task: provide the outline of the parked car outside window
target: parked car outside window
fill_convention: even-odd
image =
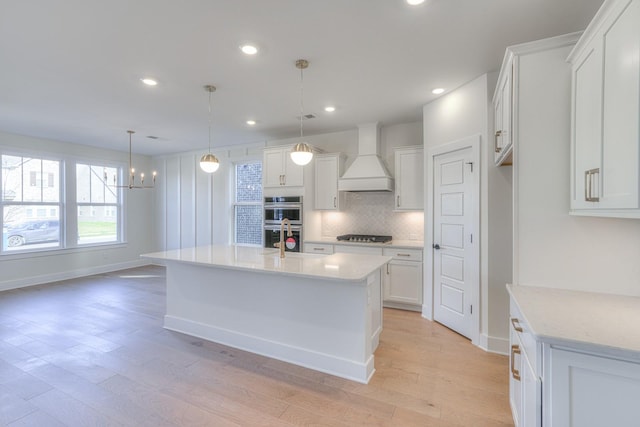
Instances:
[[[7,247],[15,247],[27,244],[47,242],[55,242],[59,241],[60,235],[59,220],[35,220],[31,221],[27,221],[15,224],[7,224]]]

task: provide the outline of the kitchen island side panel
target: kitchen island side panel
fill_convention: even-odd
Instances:
[[[371,324],[380,307],[372,307],[380,301],[371,297],[380,293],[380,274],[378,269],[361,282],[343,282],[283,275],[262,274],[254,271],[243,271],[168,261],[167,266],[167,313],[165,317],[165,328],[347,378],[366,383],[374,372],[373,353],[381,329]]]

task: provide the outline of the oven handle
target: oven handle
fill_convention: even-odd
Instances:
[[[267,209],[288,209],[286,208],[302,209],[302,204],[296,203],[287,203],[289,204],[281,203],[264,203],[264,208]]]
[[[269,225],[265,225],[263,230],[272,231],[280,231],[281,227],[278,225],[272,225],[274,226]],[[295,231],[299,232],[302,230],[302,226],[296,225],[292,225],[291,227],[291,231],[293,232]],[[286,234],[287,227],[285,227],[285,232]]]

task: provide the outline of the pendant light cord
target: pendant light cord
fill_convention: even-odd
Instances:
[[[300,137],[303,138],[303,116],[304,106],[303,102],[304,96],[303,73],[304,67],[300,67]]]
[[[209,114],[208,123],[208,149],[209,155],[211,152],[211,128],[212,120],[211,97],[212,91],[213,90],[209,89],[208,106],[208,116]]]

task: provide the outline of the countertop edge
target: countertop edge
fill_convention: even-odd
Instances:
[[[356,246],[383,248],[391,248],[424,249],[424,241],[402,240],[393,240],[389,243],[373,243],[359,242],[339,241],[334,238],[327,238],[325,239],[315,239],[303,240],[303,244],[329,244],[333,245]]]
[[[553,347],[563,347],[575,350],[601,354],[601,355],[629,360],[640,364],[640,347],[634,347],[619,345],[614,345],[594,339],[592,340],[587,340],[550,333],[541,329],[536,319],[532,322],[532,317],[527,315],[527,307],[523,307],[522,301],[520,301],[523,297],[518,294],[517,288],[527,288],[535,292],[550,292],[559,291],[568,295],[574,293],[577,295],[583,295],[588,294],[621,299],[629,298],[629,301],[637,300],[638,297],[571,290],[520,285],[507,284],[506,287],[509,295],[516,305],[533,336],[536,340]]]

